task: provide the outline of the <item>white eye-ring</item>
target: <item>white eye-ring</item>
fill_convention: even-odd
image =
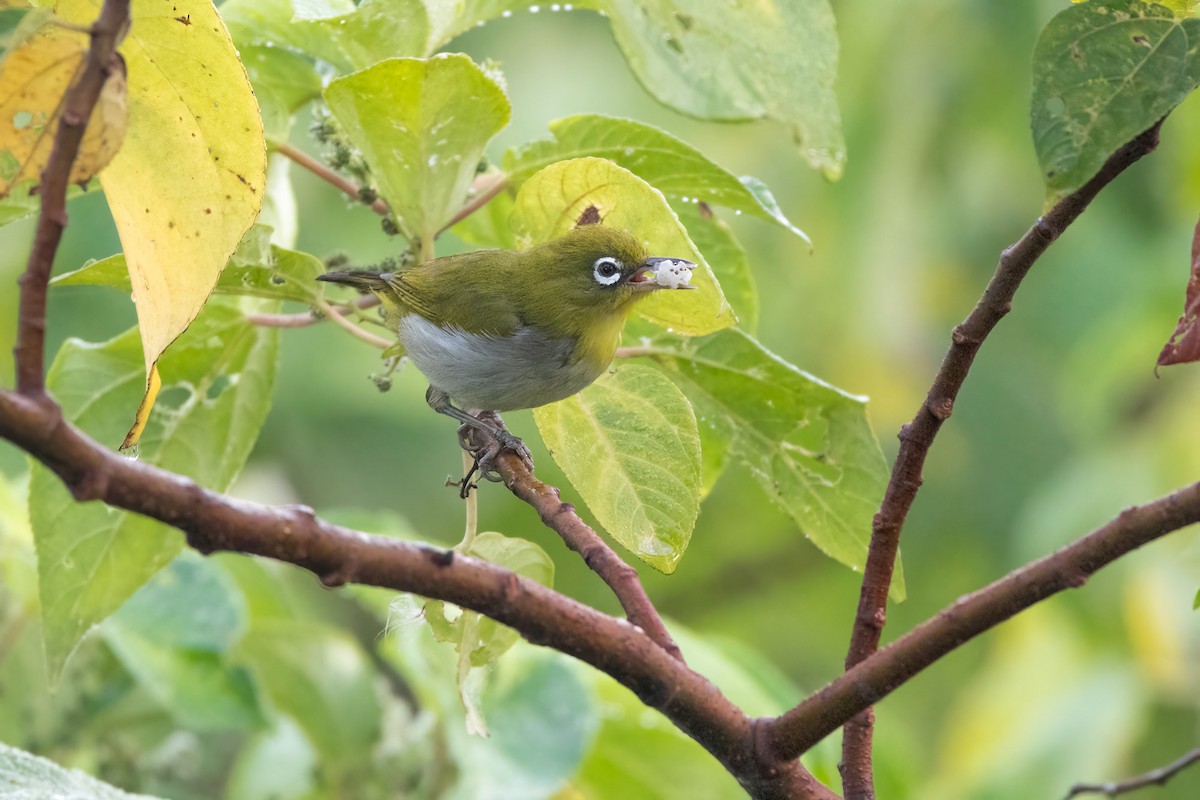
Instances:
[[[606,256],[598,259],[594,262],[594,267],[593,274],[596,281],[600,284],[606,286],[611,286],[618,282],[621,278],[621,274],[623,266],[619,260]]]

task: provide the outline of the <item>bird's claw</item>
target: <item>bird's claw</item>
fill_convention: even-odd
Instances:
[[[498,415],[490,414],[481,418],[495,426],[491,433],[491,440],[485,445],[477,444],[475,438],[478,429],[468,424],[461,425],[458,431],[459,445],[474,457],[474,464],[463,481],[461,493],[465,498],[471,487],[470,478],[477,473],[480,477],[491,482],[503,482],[503,477],[495,466],[495,460],[503,451],[510,451],[517,456],[531,472],[534,467],[531,452],[521,439],[510,433],[504,426]]]

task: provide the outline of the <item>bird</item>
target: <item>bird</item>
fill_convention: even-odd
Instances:
[[[578,225],[559,238],[521,250],[486,249],[441,257],[395,271],[349,270],[325,273],[316,279],[374,294],[380,301],[385,324],[396,333],[409,359],[430,382],[425,401],[437,412],[460,421],[459,443],[475,456],[475,465],[461,484],[465,498],[473,471],[493,481],[501,480],[492,463],[505,448],[514,452],[532,469],[530,450],[504,427],[498,412],[540,407],[569,397],[586,388],[608,369],[614,357],[627,316],[639,301],[658,290],[695,289],[689,282],[695,263],[686,259],[649,256],[645,244],[625,229],[595,223]],[[470,428],[490,434],[494,443],[483,452],[471,445]]]

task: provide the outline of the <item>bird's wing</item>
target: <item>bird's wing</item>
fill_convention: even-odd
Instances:
[[[387,293],[392,294],[401,311],[415,313],[442,327],[453,327],[472,333],[506,336],[515,333],[521,325],[520,316],[511,299],[511,292],[515,287],[509,277],[517,254],[508,251],[484,250],[436,259],[406,270],[381,276],[387,280]],[[479,275],[478,270],[489,270],[489,275]]]

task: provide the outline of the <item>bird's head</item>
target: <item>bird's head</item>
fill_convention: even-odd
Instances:
[[[644,245],[628,231],[598,224],[578,226],[562,237],[535,247],[524,254],[533,269],[523,271],[529,281],[538,285],[527,288],[559,307],[559,312],[583,315],[623,316],[637,300],[658,290],[695,288],[688,283],[694,263],[683,259],[649,256]]]

